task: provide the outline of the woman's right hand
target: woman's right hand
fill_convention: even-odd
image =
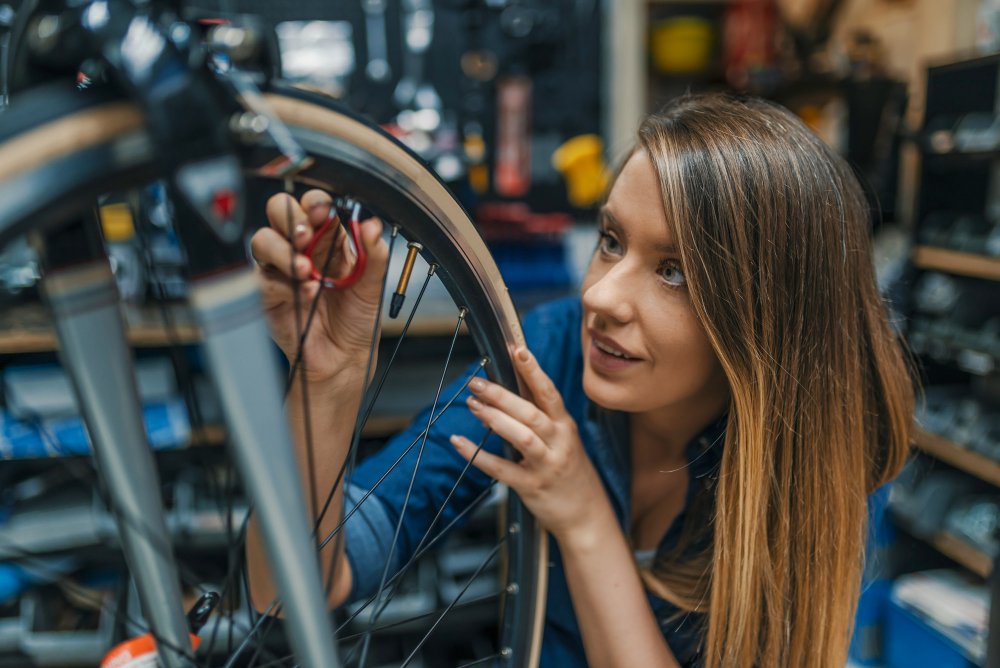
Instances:
[[[262,281],[263,298],[273,337],[291,363],[298,356],[299,328],[305,326],[311,304],[318,292],[322,291],[304,346],[304,372],[309,382],[322,383],[339,379],[357,380],[364,374],[383,283],[383,276],[388,259],[388,247],[381,235],[383,223],[375,217],[361,222],[361,237],[369,261],[359,281],[347,289],[329,290],[310,278],[312,263],[303,253],[316,231],[327,219],[332,201],[331,195],[319,190],[310,190],[298,201],[286,193],[276,194],[268,200],[266,210],[269,226],[261,228],[252,236],[251,247]],[[343,230],[339,225],[320,240],[314,252],[317,264],[323,265],[332,242],[336,244],[327,273],[331,278],[348,275],[357,259]],[[297,316],[293,285],[293,271],[299,294]]]

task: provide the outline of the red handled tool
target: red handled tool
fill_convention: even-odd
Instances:
[[[349,274],[341,278],[336,279],[323,275],[316,266],[316,262],[313,255],[320,239],[340,224],[340,218],[338,214],[336,205],[331,205],[330,212],[325,222],[315,231],[312,239],[305,249],[304,253],[313,264],[311,278],[320,282],[326,289],[343,289],[351,286],[358,281],[363,273],[367,263],[367,257],[361,236],[359,216],[360,212],[360,204],[355,203],[351,208],[351,217],[348,223],[348,230],[357,255],[354,266]]]

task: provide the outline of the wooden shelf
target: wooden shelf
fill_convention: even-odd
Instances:
[[[1000,464],[980,454],[964,448],[942,437],[917,428],[915,435],[915,444],[922,451],[937,459],[995,486],[1000,487]]]
[[[651,7],[666,7],[677,6],[681,7],[688,6],[714,6],[725,7],[731,0],[646,0],[647,5]]]
[[[58,349],[58,341],[47,310],[42,304],[25,304],[4,310],[0,317],[0,354],[12,354],[54,351]],[[130,344],[137,347],[161,347],[195,343],[201,338],[186,309],[168,305],[174,326],[170,328],[164,325],[163,315],[159,308],[145,307],[140,309],[128,308],[124,310],[127,329],[127,337]]]
[[[964,169],[973,166],[989,166],[1000,157],[1000,151],[995,150],[987,151],[956,151],[945,153],[939,153],[931,151],[925,151],[923,155],[928,167],[935,168],[939,167],[946,170]]]
[[[393,435],[402,430],[410,424],[412,416],[404,415],[371,415],[362,431],[362,436],[366,438],[385,438]],[[221,425],[207,425],[192,431],[190,443],[191,447],[208,446],[216,446],[225,444],[227,439],[227,432],[225,427]]]
[[[992,572],[993,564],[990,556],[964,541],[948,533],[941,532],[925,540],[939,552],[960,564],[983,579],[987,579]]]
[[[127,338],[131,346],[142,348],[197,344],[201,339],[199,328],[192,320],[191,312],[183,305],[173,304],[168,307],[174,325],[169,328],[164,324],[164,315],[158,306],[131,307],[124,310],[127,330]],[[40,304],[25,304],[6,309],[0,315],[0,354],[14,354],[52,352],[58,350],[58,342],[48,311]],[[414,318],[407,336],[420,337],[452,336],[457,320],[457,313],[438,313],[433,311],[423,315],[419,314]],[[400,318],[393,320],[385,318],[382,326],[383,338],[399,337],[406,321],[401,313]],[[462,334],[468,333],[467,327],[463,323]]]
[[[946,531],[940,531],[930,535],[915,531],[908,518],[898,513],[893,513],[894,525],[900,528],[907,534],[920,541],[925,543],[941,554],[951,559],[978,576],[987,579],[991,573],[993,566],[993,559],[986,553],[964,540]]]
[[[912,256],[913,262],[919,268],[937,270],[960,275],[996,281],[1000,281],[1000,259],[982,255],[927,246],[919,246],[914,249]]]

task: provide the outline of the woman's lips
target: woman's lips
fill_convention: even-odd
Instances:
[[[591,334],[588,352],[588,358],[591,365],[597,370],[609,372],[615,372],[628,369],[639,363],[640,359],[626,356],[624,357],[608,352],[608,348],[627,354],[609,341]]]

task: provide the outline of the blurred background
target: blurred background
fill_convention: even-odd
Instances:
[[[331,95],[388,130],[426,162],[463,202],[490,246],[519,309],[575,291],[596,240],[595,214],[612,171],[628,151],[641,116],[687,91],[724,90],[757,94],[788,106],[854,166],[874,202],[871,224],[879,280],[900,332],[918,359],[925,390],[916,418],[920,424],[913,461],[892,488],[888,513],[879,524],[851,653],[855,666],[1000,666],[1000,605],[991,619],[1000,541],[1000,120],[1000,0],[192,0],[184,5],[207,16],[236,12],[259,14],[274,31],[282,76]],[[71,574],[115,529],[87,495],[66,488],[67,475],[51,458],[72,459],[89,448],[66,380],[56,361],[54,334],[37,301],[38,261],[23,243],[0,254],[0,537],[29,545],[48,560],[44,574],[12,561],[0,562],[0,665],[93,665],[107,633],[97,609],[56,574]],[[102,223],[138,351],[146,417],[165,470],[164,483],[175,529],[199,564],[225,563],[217,538],[227,521],[213,496],[232,481],[224,478],[216,407],[202,378],[196,331],[185,318],[181,252],[171,229],[172,212],[161,187],[102,203]],[[451,325],[428,321],[402,360],[408,391],[388,396],[364,438],[373,450],[402,426],[403,414],[433,398],[433,381],[421,366],[425,353],[447,345]],[[488,510],[409,583],[410,606],[434,606],[477,560],[494,521]],[[21,3],[0,3],[0,109],[7,98],[7,46]],[[492,641],[493,623],[470,612],[449,633],[471,647]],[[426,666],[455,665],[454,649],[428,644],[419,660]],[[92,574],[76,583],[87,591],[106,590],[109,575]],[[148,254],[137,251],[140,234],[152,242]],[[382,644],[385,663],[393,660],[391,639]]]

